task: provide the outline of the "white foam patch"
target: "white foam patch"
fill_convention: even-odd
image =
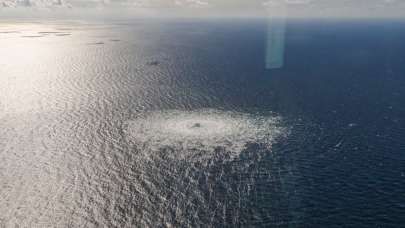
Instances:
[[[196,152],[204,151],[205,156],[210,156],[218,148],[229,154],[232,158],[239,155],[250,143],[257,144],[269,150],[277,137],[286,134],[286,128],[281,126],[281,118],[273,115],[267,116],[261,116],[237,112],[222,111],[209,109],[210,110],[184,111],[173,110],[147,113],[140,117],[129,122],[126,130],[129,140],[139,147],[151,151],[157,151],[166,148],[172,149],[174,156],[183,159],[195,155]]]

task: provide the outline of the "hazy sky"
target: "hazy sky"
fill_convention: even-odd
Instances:
[[[68,12],[93,9],[98,9],[98,13],[110,11],[123,11],[127,14],[131,12],[139,12],[139,10],[146,10],[163,13],[175,10],[181,11],[183,14],[198,15],[217,15],[238,14],[256,16],[254,15],[270,14],[274,15],[283,14],[302,16],[333,16],[344,17],[349,16],[360,17],[365,16],[370,17],[391,16],[396,17],[405,15],[405,0],[0,0],[0,14],[7,14],[8,12],[21,13],[34,9],[37,15],[42,10],[46,12],[66,10]]]

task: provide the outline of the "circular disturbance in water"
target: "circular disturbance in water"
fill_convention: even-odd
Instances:
[[[228,153],[233,157],[237,156],[251,143],[260,145],[266,149],[270,149],[276,138],[286,133],[286,128],[281,126],[281,118],[273,115],[269,116],[263,116],[238,112],[222,111],[210,109],[205,110],[187,111],[174,110],[153,112],[147,113],[133,120],[128,121],[126,131],[128,139],[138,147],[152,151],[170,148],[179,159],[187,157],[195,151],[200,151],[211,152],[218,148],[222,149]]]

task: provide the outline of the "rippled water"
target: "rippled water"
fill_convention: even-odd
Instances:
[[[139,20],[121,22],[79,22],[43,21],[35,23],[0,21],[0,226],[5,227],[242,227],[401,227],[405,222],[405,106],[404,23],[399,21],[369,21],[341,22],[291,21],[286,24],[285,59],[282,69],[265,69],[265,48],[268,25],[262,21],[180,21]]]

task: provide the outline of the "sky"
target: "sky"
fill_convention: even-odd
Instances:
[[[190,15],[198,16],[205,15],[217,16],[236,15],[255,16],[272,15],[276,16],[281,15],[304,17],[310,16],[352,17],[401,17],[405,16],[405,0],[0,0],[0,17],[3,15],[20,15],[34,14],[39,15],[52,14],[52,12],[64,12],[64,14],[73,14],[76,12],[83,12],[87,10],[89,14],[113,14],[138,15],[142,14],[161,15],[167,14]]]

